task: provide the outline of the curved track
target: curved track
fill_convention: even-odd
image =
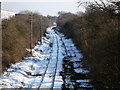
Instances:
[[[53,38],[52,37],[52,42],[50,42],[54,44],[52,45],[51,49],[52,47],[52,52],[50,52],[50,57],[49,55],[47,66],[44,73],[42,77],[42,81],[41,79],[40,84],[38,88],[38,89],[45,88],[46,87],[52,90],[54,87],[55,83],[55,79],[58,72],[57,73],[57,68],[59,64],[58,65],[59,55],[59,46],[60,48],[59,44],[59,40],[57,34],[54,33],[54,30],[51,34]],[[50,82],[47,82],[48,81]]]

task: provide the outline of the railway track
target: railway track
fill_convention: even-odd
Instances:
[[[62,75],[65,85],[64,83],[63,89],[83,89],[81,90],[86,89],[94,90],[94,88],[91,83],[91,81],[88,76],[88,72],[83,65],[83,64],[80,58],[83,58],[81,57],[80,57],[79,50],[78,52],[76,48],[74,48],[74,45],[71,45],[67,44],[66,40],[65,42],[65,39],[63,39],[60,33],[56,31],[56,35],[57,33],[61,39],[62,43],[63,41],[63,45],[64,47],[66,52],[66,56],[63,60],[63,70]],[[83,70],[80,72],[76,73],[74,69],[77,69],[78,68],[78,71]],[[70,40],[68,40],[68,42],[69,44]],[[81,78],[76,78],[76,77],[80,77]],[[79,65],[80,65],[79,68],[78,65]],[[77,68],[76,66],[77,65]]]
[[[55,83],[56,76],[58,72],[57,71],[59,56],[59,41],[57,36],[54,32],[54,35],[52,32],[53,39],[52,43],[53,43],[52,47],[52,51],[50,56],[48,60],[49,60],[49,61],[46,68],[44,73],[42,77],[42,81],[41,79],[38,89],[42,89],[46,87],[47,88],[51,90],[53,90]],[[45,82],[48,80],[50,82]]]
[[[43,45],[39,45],[34,48],[34,51],[37,52],[39,57],[35,56],[36,57],[26,57],[24,61],[20,63],[18,63],[14,65],[6,72],[5,76],[3,76],[2,86],[5,86],[19,88],[35,88],[38,90],[45,89],[49,90],[58,89],[71,89],[80,88],[84,89],[88,88],[89,89],[93,87],[89,84],[91,83],[89,79],[89,78],[86,77],[86,73],[84,73],[85,70],[82,70],[83,66],[81,66],[82,64],[80,60],[81,55],[79,53],[70,39],[67,39],[58,32],[51,29],[48,29],[48,37],[50,38],[45,40],[47,41],[43,41]],[[79,71],[78,73],[79,69],[83,71],[83,72]],[[14,77],[15,75],[16,73],[16,77]],[[18,78],[16,78],[17,76],[18,74]],[[19,80],[19,76],[21,77]],[[76,70],[77,68],[77,72]],[[44,56],[41,56],[42,55]]]
[[[38,90],[41,88],[41,85],[43,81],[48,68],[48,66],[50,62],[51,56],[52,58],[53,47],[54,46],[50,45],[51,46],[51,50],[49,58],[46,58],[48,61],[47,65],[45,66],[47,66],[45,70],[43,75],[42,76],[42,80],[41,80],[39,85]],[[54,38],[53,38],[49,41],[51,41],[50,43],[51,45],[54,41]],[[44,60],[45,60],[45,59],[44,58]]]

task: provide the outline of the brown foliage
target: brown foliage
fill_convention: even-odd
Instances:
[[[3,42],[2,46],[3,50],[2,63],[3,69],[4,71],[6,67],[7,67],[12,63],[18,62],[22,60],[22,57],[26,56],[24,55],[29,55],[27,51],[26,52],[26,48],[29,48],[30,44],[29,46],[30,40],[29,41],[30,34],[29,36],[30,32],[30,16],[28,16],[32,13],[28,11],[27,12],[23,12],[16,16],[9,19],[5,20],[2,21],[2,25],[5,27],[2,29],[2,39],[3,37],[2,44]],[[46,28],[49,26],[49,21],[45,16],[44,18],[43,16],[36,13],[33,13],[33,38],[32,36],[33,40],[33,45],[37,43],[37,42],[40,37],[40,18],[43,17],[42,25],[43,32],[45,33]]]
[[[68,37],[72,38],[78,48],[83,52],[85,57],[88,59],[87,64],[91,71],[91,75],[94,80],[94,82],[98,82],[93,84],[95,84],[97,89],[104,88],[119,88],[120,85],[118,77],[119,77],[120,73],[120,69],[119,62],[120,64],[119,58],[120,60],[119,53],[120,48],[119,46],[120,42],[119,37],[120,32],[120,28],[119,21],[120,23],[119,13],[117,14],[113,12],[112,13],[108,12],[105,11],[107,10],[102,10],[99,8],[95,6],[91,6],[91,4],[87,9],[85,13],[80,16],[75,17],[77,18],[68,19],[66,22],[66,18],[64,21],[64,17],[60,16],[62,20],[58,20],[58,25],[62,28],[62,32],[66,34]],[[106,7],[109,9],[110,5],[109,7]],[[99,81],[99,85],[98,83]]]

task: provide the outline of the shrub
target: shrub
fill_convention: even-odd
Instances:
[[[43,16],[38,14],[39,13],[33,13],[28,11],[23,11],[25,12],[21,12],[16,16],[9,19],[4,20],[3,19],[2,24],[4,27],[2,30],[2,39],[3,37],[2,44],[3,42],[2,46],[3,50],[2,65],[4,71],[5,70],[7,66],[8,68],[10,64],[13,63],[17,62],[22,61],[22,57],[27,56],[25,55],[29,55],[29,52],[26,51],[26,48],[29,48],[30,44],[29,46],[30,41],[29,43],[30,39],[29,41],[30,35],[30,16],[28,16],[32,13],[33,15],[33,38],[32,36],[33,40],[33,46],[35,45],[40,38],[40,21],[41,23],[40,19],[41,17],[43,18],[42,22],[42,26],[43,32],[44,34],[46,29],[49,25],[50,24],[50,20]]]

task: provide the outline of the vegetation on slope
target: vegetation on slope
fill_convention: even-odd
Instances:
[[[42,26],[43,36],[44,34],[46,29],[50,24],[50,22],[48,18],[38,14],[39,13],[34,13],[28,11],[24,11],[22,12],[21,12],[17,15],[14,17],[9,18],[11,19],[6,19],[2,21],[2,39],[3,37],[2,44],[3,51],[2,60],[2,64],[3,70],[5,70],[7,66],[8,68],[11,63],[13,63],[18,62],[22,60],[22,57],[30,55],[29,54],[29,53],[26,49],[26,48],[30,48],[30,17],[31,13],[32,13],[33,21],[32,19],[33,23],[32,21],[33,29],[33,33],[32,38],[33,46],[38,42],[36,41],[40,40],[40,35],[41,23],[42,21]],[[41,18],[42,16],[42,20],[41,22]]]
[[[94,85],[95,83],[96,88],[100,89],[101,88],[107,88],[111,89],[114,88],[119,88],[120,86],[119,75],[120,77],[120,67],[119,62],[120,64],[120,56],[119,58],[120,51],[119,43],[120,44],[119,36],[120,32],[120,24],[119,26],[120,18],[120,13],[118,12],[117,14],[115,11],[116,8],[119,10],[120,6],[120,2],[116,2],[111,5],[107,6],[107,7],[102,9],[97,5],[89,5],[87,8],[85,13],[81,13],[80,15],[76,15],[68,13],[61,13],[58,18],[58,22],[57,20],[58,25],[62,31],[68,38],[72,38],[78,49],[82,50],[82,51],[84,55],[87,59],[87,63],[88,67],[91,71],[91,75],[94,80]],[[116,7],[115,9],[114,10],[115,5]],[[113,6],[114,4],[114,8]]]

